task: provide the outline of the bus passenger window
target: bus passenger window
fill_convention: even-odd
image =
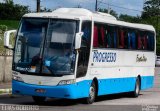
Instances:
[[[144,49],[145,50],[147,50],[147,43],[148,45],[147,40],[147,36],[146,33],[143,37]]]
[[[114,31],[114,48],[117,48],[117,39],[118,41],[117,36],[117,28],[115,26]]]
[[[108,46],[108,38],[107,40],[108,36],[107,38],[108,31],[107,27],[105,27],[104,34],[104,47],[107,48]]]
[[[119,32],[120,33],[119,40],[119,48],[124,48],[124,38],[125,34],[124,36],[124,30],[120,29]]]
[[[138,47],[137,45],[138,49],[142,49],[142,46],[141,35],[139,31],[138,36],[138,45],[137,43]]]
[[[131,40],[132,36],[130,32],[128,32],[128,49],[129,49],[133,48],[131,46],[131,42],[132,38]]]
[[[136,49],[136,36],[135,32],[131,31],[133,32],[129,32],[128,35],[128,48],[131,49]]]
[[[101,26],[100,30],[102,42],[102,46],[104,47],[104,43],[105,31],[103,26]]]
[[[98,47],[99,46],[98,41],[98,30],[97,26],[94,26],[94,34],[93,43],[93,47]]]
[[[114,48],[114,44],[115,40],[114,42],[114,36],[116,37],[116,35],[114,35],[114,33],[114,28],[109,26],[109,27],[106,28],[105,33],[105,47],[108,48]]]
[[[124,49],[128,49],[128,29],[124,29]]]
[[[99,48],[103,48],[103,36],[102,38],[103,34],[102,32],[101,34],[101,30],[102,26],[99,24],[97,25],[98,37],[98,46]],[[103,29],[102,30],[103,32]]]
[[[111,37],[110,30],[108,28],[105,32],[107,33],[105,33],[106,43],[106,48],[110,48],[111,46]]]
[[[148,37],[148,50],[153,51],[154,51],[154,49],[155,45],[154,47],[155,43],[154,38],[154,34],[150,32],[147,33]]]
[[[115,28],[111,26],[110,29],[110,36],[111,34],[110,43],[110,48],[114,48],[114,38],[115,34],[114,36],[115,32]]]
[[[138,35],[138,45],[137,43],[138,49],[145,50],[147,50],[147,46],[148,48],[147,44],[148,46],[147,37],[147,36],[145,32],[140,32]]]

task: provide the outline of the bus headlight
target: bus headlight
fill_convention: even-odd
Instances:
[[[75,79],[71,79],[69,80],[62,80],[57,84],[60,85],[65,85],[72,84],[76,83],[76,80]]]
[[[14,75],[12,75],[12,79],[17,81],[24,82],[22,78],[18,76]]]

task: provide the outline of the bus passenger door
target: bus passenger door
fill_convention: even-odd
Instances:
[[[81,43],[81,47],[79,51],[78,64],[77,69],[77,73],[76,77],[78,78],[80,77],[84,77],[86,75],[88,67],[89,57],[90,53],[91,37],[91,21],[86,21],[82,23],[82,29],[81,29],[84,34],[83,34]]]

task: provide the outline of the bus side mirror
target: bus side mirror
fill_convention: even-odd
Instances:
[[[13,49],[12,43],[11,45],[10,42],[11,37],[15,37],[15,35],[17,31],[15,30],[8,30],[10,31],[6,31],[4,34],[4,47],[9,49]],[[11,35],[14,34],[14,36]]]
[[[75,49],[79,49],[81,46],[81,41],[83,33],[84,32],[78,32],[80,33],[76,33],[75,42]]]

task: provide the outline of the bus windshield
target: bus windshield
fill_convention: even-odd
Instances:
[[[24,18],[21,23],[21,24],[17,37],[15,49],[14,60],[13,66],[14,70],[22,72],[26,74],[32,74],[51,75],[55,75],[59,76],[60,75],[64,75],[73,74],[74,72],[75,58],[75,54],[73,48],[74,42],[74,38],[76,34],[77,28],[77,21],[72,20],[52,19]]]

